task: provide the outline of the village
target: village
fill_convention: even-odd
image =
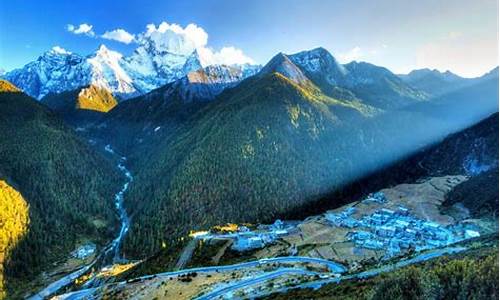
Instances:
[[[436,186],[443,190],[459,183],[463,178],[438,178],[416,185],[403,186],[373,193],[361,200],[323,214],[310,217],[300,222],[276,220],[273,224],[267,225],[250,226],[231,224],[216,227],[209,231],[198,232],[191,235],[193,238],[205,241],[218,240],[231,240],[231,250],[242,252],[252,252],[258,258],[270,257],[274,255],[302,255],[347,262],[361,261],[370,257],[378,259],[387,259],[413,251],[420,251],[444,247],[466,239],[480,237],[480,228],[472,223],[457,222],[451,217],[439,213],[439,206],[442,201],[444,193],[435,189]],[[415,194],[412,190],[429,190],[429,196]]]
[[[353,229],[357,229],[347,233],[347,239],[354,242],[356,246],[369,249],[378,249],[386,251],[386,258],[389,258],[407,250],[412,249],[418,251],[426,250],[449,245],[462,240],[481,236],[479,232],[474,230],[473,226],[468,226],[457,224],[449,225],[445,227],[435,222],[420,219],[410,214],[409,209],[400,205],[395,211],[386,208],[382,208],[369,215],[357,219],[352,216],[357,209],[353,206],[338,213],[326,213],[325,216],[327,220],[331,222],[333,226]],[[368,196],[363,202],[385,203],[387,200],[385,196],[381,191]]]
[[[290,223],[285,223],[279,219],[270,225],[259,225],[255,230],[251,230],[245,225],[240,226],[233,224],[229,224],[224,227],[215,227],[221,231],[228,231],[228,233],[213,233],[206,231],[198,232],[190,235],[195,238],[206,241],[216,239],[228,239],[233,240],[231,249],[241,252],[262,248],[277,241],[278,238],[285,236],[294,230],[296,226]]]

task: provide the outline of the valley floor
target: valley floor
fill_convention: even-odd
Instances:
[[[177,268],[189,267],[182,270],[140,277],[123,282],[61,295],[55,299],[82,299],[90,295],[96,298],[144,299],[167,298],[184,299],[255,298],[299,288],[318,288],[328,284],[368,278],[440,257],[467,251],[470,247],[469,240],[479,240],[484,236],[492,235],[498,237],[498,220],[480,220],[471,218],[466,208],[457,205],[443,212],[441,207],[446,195],[452,188],[469,179],[464,176],[444,176],[429,178],[413,184],[402,184],[373,193],[366,198],[320,215],[312,216],[302,221],[276,221],[273,225],[231,224],[215,227],[203,232],[193,232],[185,249],[180,253]]]

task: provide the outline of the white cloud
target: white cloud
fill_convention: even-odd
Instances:
[[[167,22],[163,22],[156,27],[154,24],[148,24],[145,32],[139,35],[138,40],[140,44],[149,43],[153,43],[157,49],[183,55],[187,55],[193,52],[195,49],[205,47],[208,40],[208,35],[204,29],[194,24],[189,24],[184,28],[177,24],[168,24]]]
[[[338,55],[339,59],[342,63],[346,63],[351,62],[351,61],[360,59],[364,55],[360,47],[358,46],[356,46],[345,53],[341,53]]]
[[[107,31],[103,34],[100,36],[105,39],[113,40],[127,44],[133,42],[135,38],[133,34],[131,34],[123,29],[119,28],[111,31]]]
[[[70,54],[72,53],[63,48],[57,45],[51,48],[53,49],[50,49],[54,52],[62,54]]]
[[[75,25],[69,24],[66,27],[67,31],[77,35],[82,34],[93,37],[95,34],[92,30],[92,28],[93,26],[86,23],[81,23],[77,28]]]
[[[189,55],[196,49],[200,56],[203,65],[222,64],[230,65],[234,64],[255,63],[252,59],[245,55],[242,50],[231,46],[224,47],[218,51],[214,50],[207,46],[208,42],[208,33],[202,28],[194,24],[190,24],[183,28],[183,27],[177,24],[171,24],[163,22],[157,26],[153,24],[148,24],[145,32],[139,34],[137,39],[140,44],[153,43],[157,49],[164,50],[173,53],[184,55]]]
[[[224,47],[219,51],[214,51],[209,48],[204,47],[197,49],[201,59],[203,65],[224,64],[226,65],[241,64],[249,63],[250,64],[256,63],[249,57],[244,54],[242,50],[231,46],[229,47]]]
[[[208,34],[202,27],[191,23],[184,27],[178,24],[163,22],[157,26],[154,24],[148,24],[144,32],[136,34],[132,34],[121,28],[109,31],[97,36],[101,38],[118,41],[126,44],[135,43],[142,45],[152,46],[157,50],[186,56],[197,50],[204,66],[215,64],[224,64],[229,65],[236,64],[255,63],[252,59],[244,54],[242,50],[231,46],[222,47],[219,51],[208,46]],[[70,24],[67,25],[67,30],[75,34],[84,34],[92,37],[96,36],[91,25],[84,23],[77,26]]]

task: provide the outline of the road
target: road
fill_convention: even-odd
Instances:
[[[364,279],[378,275],[387,272],[393,271],[397,269],[439,257],[446,254],[452,254],[464,251],[468,248],[462,247],[447,247],[449,248],[438,249],[423,253],[412,258],[400,261],[394,264],[381,267],[369,270],[355,274],[347,275],[336,278],[324,279],[316,281],[308,282],[291,287],[287,287],[267,292],[250,295],[254,298],[267,296],[273,293],[282,293],[294,289],[304,289],[308,288],[317,289],[327,284],[338,283],[343,280],[360,279]]]
[[[347,269],[340,264],[328,260],[308,257],[292,256],[294,257],[280,257],[263,259],[230,265],[202,267],[193,268],[176,271],[159,273],[152,275],[147,275],[136,278],[139,280],[145,280],[157,277],[168,277],[182,275],[195,272],[200,273],[215,272],[240,270],[245,268],[256,267],[268,264],[277,263],[314,263],[326,266],[332,273],[344,273]]]
[[[234,284],[222,287],[212,291],[195,299],[199,300],[203,300],[214,299],[218,297],[225,296],[231,297],[231,293],[242,288],[250,287],[250,286],[264,282],[275,278],[287,275],[309,275],[313,276],[319,273],[293,268],[287,268],[285,269],[281,269],[277,271],[267,273],[260,276],[254,277],[250,279],[239,281]]]
[[[61,289],[66,286],[74,282],[74,281],[88,271],[95,263],[95,260],[94,262],[70,274],[65,276],[62,278],[52,283],[42,290],[36,294],[28,298],[28,300],[42,300],[54,294]]]
[[[326,266],[332,273],[344,273],[347,269],[340,264],[328,260],[308,257],[292,256],[294,257],[282,257],[263,259],[231,265],[193,268],[176,271],[159,273],[158,274],[142,276],[133,280],[138,280],[138,281],[161,277],[170,277],[182,275],[195,272],[200,273],[218,272],[227,271],[232,271],[261,266],[276,263],[313,263]],[[79,291],[82,294],[74,294],[73,298],[64,298],[71,296],[72,293],[65,294],[56,299],[83,299],[82,295],[89,296],[97,289],[93,288],[91,289],[86,289]],[[299,273],[305,270],[295,268]],[[118,284],[124,284],[127,282],[121,282]]]
[[[260,266],[275,263],[313,263],[325,265],[329,268],[331,275],[344,273],[346,271],[345,267],[334,262],[318,258],[304,257],[277,257],[224,266],[217,266],[194,268],[176,271],[160,273],[153,275],[148,275],[137,278],[136,280],[145,280],[160,277],[171,277],[195,272],[200,273],[231,271]],[[426,252],[409,259],[403,260],[393,264],[355,274],[342,276],[337,278],[323,279],[277,290],[271,292],[284,292],[291,289],[302,288],[319,288],[324,285],[330,283],[337,283],[343,280],[369,278],[385,272],[389,272],[409,265],[422,262],[448,254],[458,253],[467,249],[463,247],[447,247],[449,248],[438,249]],[[212,291],[202,296],[198,299],[207,299],[221,296],[226,293],[231,292],[263,282],[283,275],[292,274],[306,274],[307,271],[297,268],[285,268],[246,280],[236,282],[232,285]],[[62,295],[55,299],[83,299],[92,295],[98,289],[92,288]],[[252,295],[252,297],[269,295],[270,293],[265,293]],[[117,284],[126,284],[126,282],[121,282]],[[314,272],[308,272],[314,275]]]

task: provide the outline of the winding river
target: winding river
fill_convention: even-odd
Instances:
[[[121,260],[120,251],[120,246],[122,241],[129,229],[130,224],[130,220],[126,210],[123,205],[124,195],[128,189],[130,184],[133,180],[131,173],[125,166],[126,158],[121,156],[117,168],[126,176],[126,180],[121,189],[117,194],[116,192],[114,199],[116,208],[118,212],[121,224],[120,230],[118,235],[113,241],[110,248],[106,250],[106,254],[113,250],[113,254],[114,253],[112,262],[117,262]],[[105,150],[110,153],[115,154],[113,150],[110,145],[106,145]]]
[[[131,172],[125,167],[126,157],[118,156],[114,151],[110,145],[106,145],[104,150],[109,153],[119,157],[117,168],[122,172],[126,179],[121,189],[114,196],[114,204],[119,216],[121,226],[117,237],[101,251],[95,260],[88,264],[50,284],[36,294],[27,299],[32,300],[45,299],[55,294],[63,288],[71,285],[78,278],[85,274],[93,267],[100,271],[104,267],[124,259],[120,256],[120,246],[130,226],[130,220],[126,210],[123,205],[124,195],[133,179]],[[92,278],[84,285],[87,287],[94,287],[96,284]]]

